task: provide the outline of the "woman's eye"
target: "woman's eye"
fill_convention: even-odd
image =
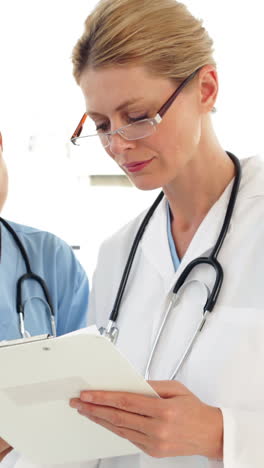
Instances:
[[[148,119],[148,115],[146,114],[142,115],[141,115],[137,117],[128,117],[128,120],[133,123],[134,122],[140,121],[146,119]]]
[[[108,122],[105,122],[96,124],[96,131],[98,132],[105,133],[110,131],[110,125]],[[132,123],[140,121],[148,118],[148,115],[146,114],[135,117],[133,117],[127,116],[127,123]],[[125,121],[124,124],[125,125],[126,125]]]
[[[96,131],[99,132],[107,132],[109,129],[109,124],[105,123],[100,124],[96,125]]]

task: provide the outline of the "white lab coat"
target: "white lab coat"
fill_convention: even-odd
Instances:
[[[236,205],[229,230],[219,256],[224,272],[224,282],[218,301],[190,355],[177,378],[204,402],[221,408],[224,416],[224,463],[210,460],[200,456],[156,459],[143,454],[125,457],[106,459],[98,462],[88,462],[81,467],[120,468],[231,468],[264,468],[263,442],[264,438],[263,420],[264,414],[264,167],[262,162],[255,157],[242,162],[243,176]],[[186,265],[195,257],[207,255],[219,235],[232,187],[232,182],[209,212],[200,226],[183,258],[178,271],[174,271],[167,238],[165,200],[158,207],[145,232],[133,265],[123,299],[118,324],[120,330],[118,346],[143,376],[153,342],[173,286]],[[167,380],[177,363],[201,316],[206,294],[205,284],[211,288],[214,280],[214,272],[206,265],[194,270],[177,306],[170,319],[156,353],[150,375],[151,379]],[[131,245],[144,214],[142,214],[102,245],[94,278],[89,314],[90,323],[96,323],[98,327],[106,325]]]

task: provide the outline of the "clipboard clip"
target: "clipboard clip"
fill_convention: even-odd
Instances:
[[[47,339],[53,338],[53,336],[49,334],[45,334],[41,335],[38,335],[30,337],[17,339],[11,340],[6,340],[0,341],[0,348],[8,347],[12,346],[21,345],[33,342],[42,341],[49,340]]]

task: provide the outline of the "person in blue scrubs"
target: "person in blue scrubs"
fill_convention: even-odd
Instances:
[[[45,280],[54,307],[57,335],[61,335],[86,326],[89,290],[87,276],[70,247],[62,240],[50,233],[8,221],[20,239],[25,249],[29,259],[32,271]],[[4,225],[0,223],[0,316],[0,340],[9,340],[21,338],[19,327],[18,315],[16,309],[16,293],[17,281],[26,271],[24,260],[13,238]],[[43,334],[51,334],[50,317],[46,302],[40,287],[35,281],[27,280],[23,287],[22,299],[25,309],[25,329],[31,336]],[[2,137],[0,133],[0,211],[6,200],[8,188],[8,178],[6,166],[2,154]],[[0,438],[0,462],[12,448]]]

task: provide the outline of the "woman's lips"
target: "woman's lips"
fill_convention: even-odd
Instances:
[[[132,173],[141,171],[144,168],[152,162],[153,158],[150,159],[145,161],[136,162],[132,162],[127,164],[124,164],[123,166],[126,170],[128,172]]]

